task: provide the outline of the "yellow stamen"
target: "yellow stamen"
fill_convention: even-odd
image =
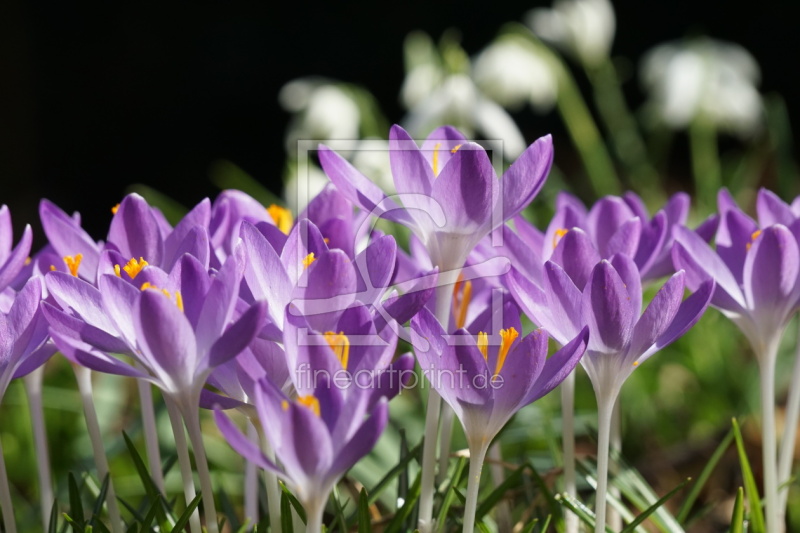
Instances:
[[[464,145],[461,144],[457,144],[452,150],[451,148],[451,153],[454,154]]]
[[[463,273],[458,279],[454,285],[453,300],[454,315],[456,323],[456,327],[460,329],[464,327],[466,322],[468,307],[471,300],[472,285],[471,281],[463,282]]]
[[[483,355],[484,359],[488,361],[488,334],[484,332],[479,332],[478,334],[477,345],[480,352]]]
[[[283,400],[282,399],[281,406],[284,411],[288,411],[289,407],[289,403],[287,400]]]
[[[759,237],[762,232],[761,230],[755,230],[751,235],[751,242],[747,243],[746,246],[746,250],[750,250],[752,246],[752,243]]]
[[[556,248],[558,243],[561,239],[565,235],[567,234],[569,230],[564,228],[560,228],[555,231],[555,233],[553,239],[552,245],[554,249]]]
[[[434,176],[438,176],[438,172],[439,152],[442,143],[441,142],[434,144],[432,159],[432,165]]]
[[[143,268],[149,265],[141,256],[138,261],[134,258],[131,258],[122,269],[128,274],[131,279],[134,279]],[[115,265],[115,271],[119,277],[120,276],[119,269],[119,265]]]
[[[324,238],[323,239],[323,240],[326,245],[330,243],[330,239],[326,237]]]
[[[114,267],[114,271],[116,276],[119,277],[121,277],[121,270],[120,265],[116,264]]]
[[[55,265],[50,265],[50,271],[55,271],[58,269],[56,269]]]
[[[290,233],[293,223],[293,218],[290,210],[273,203],[267,209],[268,214],[270,215],[276,226],[281,231],[286,234]]]
[[[340,362],[345,370],[347,369],[349,358],[349,353],[350,343],[348,337],[341,332],[337,334],[331,331],[329,331],[324,334],[325,339],[333,350],[337,358]]]
[[[31,257],[27,257],[24,263],[26,267],[27,266],[30,265],[31,261],[32,261]]]
[[[312,252],[305,257],[302,262],[305,270],[306,269],[316,260],[315,254]]]
[[[184,310],[184,306],[182,296],[180,292],[181,291],[176,291],[175,294],[175,301],[176,305],[182,313]]]
[[[499,350],[497,363],[493,378],[500,374],[509,351],[514,341],[518,338],[519,334],[513,326],[509,328],[500,330],[501,341],[501,345]]]
[[[634,367],[636,367],[640,364],[639,363],[638,361],[634,361],[633,364]]]
[[[115,205],[111,207],[111,210],[112,214],[116,214],[120,206],[119,202],[118,204]]]
[[[298,403],[312,410],[315,415],[319,417],[320,415],[320,405],[318,399],[312,395],[307,395],[298,397]]]
[[[77,277],[80,264],[83,256],[79,253],[74,256],[65,256],[63,259],[68,268],[70,273],[75,277]]]

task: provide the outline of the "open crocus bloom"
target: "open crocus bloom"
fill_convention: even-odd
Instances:
[[[7,206],[3,205],[0,209],[0,293],[11,284],[26,264],[30,250],[32,239],[32,232],[30,226],[26,226],[22,238],[16,247],[12,248],[13,240],[13,231],[10,212]]]
[[[493,229],[520,212],[540,190],[550,169],[553,154],[551,137],[547,135],[533,143],[506,172],[499,181],[484,148],[469,141],[453,127],[443,127],[433,131],[420,148],[400,126],[394,125],[390,133],[390,158],[397,196],[389,197],[343,158],[325,146],[320,146],[320,161],[325,172],[343,195],[356,205],[371,213],[406,225],[412,229],[427,249],[433,264],[444,271],[460,268],[476,243]],[[402,207],[394,200],[399,198]]]
[[[453,409],[463,426],[471,451],[487,446],[517,411],[548,393],[564,380],[578,363],[586,348],[589,334],[586,327],[552,357],[547,358],[548,336],[545,330],[537,330],[519,339],[519,314],[511,312],[507,303],[504,310],[509,322],[497,332],[480,331],[475,337],[464,329],[449,337],[430,311],[423,309],[412,321],[412,337],[418,360],[431,385]]]
[[[509,288],[516,301],[534,322],[543,326],[562,344],[573,338],[586,324],[590,329],[590,338],[587,353],[582,362],[598,394],[616,396],[622,384],[639,364],[684,334],[700,317],[709,303],[713,289],[713,281],[702,284],[694,294],[683,302],[685,273],[679,272],[672,276],[658,292],[646,310],[642,314],[642,287],[636,264],[627,256],[618,253],[610,261],[602,260],[593,268],[582,292],[564,269],[552,261],[545,262],[542,290],[514,270],[508,278]]]

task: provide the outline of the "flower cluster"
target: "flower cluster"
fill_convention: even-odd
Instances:
[[[431,388],[423,449],[419,529],[431,531],[438,426],[446,459],[453,414],[463,426],[472,456],[463,531],[473,531],[482,463],[493,441],[514,414],[563,383],[581,363],[595,388],[599,413],[597,524],[604,525],[611,413],[624,382],[640,364],[687,332],[711,304],[731,318],[751,341],[767,383],[773,378],[776,345],[800,301],[800,209],[763,190],[759,195],[757,223],[746,216],[723,190],[718,213],[693,230],[686,226],[690,197],[678,193],[651,217],[639,196],[605,197],[588,209],[572,195],[560,194],[550,225],[542,232],[520,215],[545,183],[554,151],[549,135],[536,141],[498,178],[485,149],[449,126],[436,129],[420,146],[402,127],[394,126],[388,142],[396,195],[388,195],[337,153],[321,145],[319,161],[331,181],[296,218],[280,205],[264,206],[242,192],[225,190],[215,201],[203,200],[173,226],[142,197],[131,193],[116,206],[106,239],[98,243],[83,230],[79,218],[42,199],[39,215],[49,244],[30,256],[31,228],[14,247],[8,208],[0,210],[0,400],[9,382],[38,368],[57,350],[78,370],[124,375],[161,390],[173,423],[187,502],[194,499],[194,481],[183,432],[188,429],[204,499],[205,528],[218,530],[213,487],[206,462],[199,417],[200,407],[212,409],[220,432],[243,457],[283,481],[305,508],[308,531],[321,532],[326,501],[339,479],[375,446],[389,419],[388,403],[407,384],[417,362]],[[408,251],[371,225],[379,217],[411,230]],[[241,411],[264,438],[245,436],[225,409]],[[0,494],[7,531],[13,531],[13,516],[3,469]],[[774,440],[765,449],[765,473],[778,491]],[[271,518],[280,513],[277,485],[268,488]],[[396,355],[400,339],[410,342],[415,354]],[[660,285],[651,301],[645,302],[643,285]],[[522,313],[541,329],[523,332]],[[550,335],[562,347],[548,358]],[[199,512],[189,521],[194,532],[201,530]],[[119,517],[111,516],[112,531],[123,527]],[[775,401],[765,394],[765,417]]]

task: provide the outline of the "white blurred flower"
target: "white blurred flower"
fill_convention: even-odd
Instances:
[[[320,140],[341,139],[358,139],[362,119],[358,104],[351,95],[338,84],[323,79],[303,78],[288,82],[279,92],[279,101],[286,110],[294,114],[286,135],[287,151],[294,151],[297,140],[306,139]]]
[[[485,94],[504,107],[517,110],[527,102],[540,111],[547,111],[553,106],[557,98],[558,86],[557,78],[548,59],[538,52],[534,45],[519,38],[510,36],[494,41],[474,59],[473,78],[478,86]]]
[[[283,194],[287,207],[295,216],[302,212],[310,200],[320,193],[323,189],[330,181],[325,173],[315,164],[308,161],[306,165],[301,166],[291,165],[287,170]]]
[[[644,56],[642,70],[642,81],[651,93],[650,105],[664,123],[674,128],[686,128],[696,117],[711,121],[717,128],[744,136],[751,134],[760,127],[763,114],[763,105],[761,95],[756,87],[760,77],[759,68],[754,58],[739,45],[708,39],[701,39],[659,45]]]
[[[574,56],[585,66],[592,67],[609,57],[610,51],[614,36],[616,23],[613,7],[609,0],[555,0],[552,9],[538,8],[529,11],[525,18],[527,25],[540,37]]]

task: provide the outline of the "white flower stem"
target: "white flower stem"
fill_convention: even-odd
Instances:
[[[34,445],[37,461],[40,498],[40,510],[44,531],[48,530],[50,514],[54,500],[47,438],[42,401],[42,386],[44,367],[41,366],[23,378],[25,389],[27,394],[34,440]]]
[[[482,470],[488,446],[488,442],[483,442],[476,446],[470,446],[470,459],[466,499],[464,514],[464,525],[462,533],[473,533],[476,518],[477,504]]]
[[[574,408],[575,378],[575,371],[569,373],[567,377],[561,384],[562,435],[564,481],[564,489],[567,494],[574,499],[577,495],[576,482]],[[565,509],[565,519],[566,533],[578,533],[579,527],[579,519],[577,515]]]
[[[184,496],[187,506],[193,501],[196,495],[190,457],[184,428],[179,409],[172,399],[165,395],[164,400],[167,409],[173,432],[178,460],[180,468],[183,485]],[[201,528],[199,512],[196,508],[189,519],[190,528],[192,533],[201,533]]]
[[[281,495],[281,490],[279,485],[277,476],[274,472],[264,469],[264,479],[267,495],[267,504],[271,531],[275,533],[281,533],[281,509],[280,505]],[[262,429],[258,429],[260,437],[262,451],[267,458],[274,463],[276,463],[275,454],[268,440],[264,434]]]
[[[304,505],[306,512],[307,523],[306,528],[306,533],[321,533],[325,505],[323,500],[322,502],[314,500],[310,502],[305,502]]]
[[[0,511],[2,511],[4,527],[6,533],[16,533],[16,524],[13,506],[10,493],[10,489],[4,459],[2,445],[0,445]]]
[[[254,524],[258,524],[259,512],[259,488],[257,466],[251,461],[245,459],[244,490],[244,500],[245,518]],[[248,418],[246,422],[247,428],[247,437],[252,441],[258,441],[259,437],[255,427]]]
[[[450,453],[454,424],[455,412],[446,404],[442,404],[441,408],[440,417],[441,421],[440,426],[438,469],[435,483],[437,486],[441,485],[446,478],[450,460]]]
[[[790,478],[794,459],[796,436],[800,415],[800,332],[797,341],[795,360],[787,401],[783,437],[781,441],[778,466],[778,484],[785,484]],[[782,524],[785,516],[788,499],[789,486],[782,489],[779,495],[779,516]]]
[[[422,467],[418,519],[418,528],[421,533],[430,533],[433,529],[433,510],[435,486],[436,453],[440,414],[442,406],[441,397],[431,385],[428,398],[421,467]],[[447,331],[450,317],[451,301],[453,286],[449,283],[445,283],[436,288],[436,317],[443,329]],[[439,276],[450,276],[450,273],[446,272]],[[436,376],[428,376],[429,379],[437,380]]]
[[[198,401],[186,402],[183,409],[183,416],[188,432],[195,458],[195,465],[199,477],[203,502],[203,506],[206,523],[205,527],[208,533],[218,533],[219,531],[213,488],[205,449],[200,421],[199,397]]]
[[[503,465],[502,450],[499,442],[496,441],[489,447],[488,456],[491,461],[490,466],[490,471],[492,482],[494,487],[499,487],[504,480],[505,473],[505,469]],[[513,525],[510,506],[507,500],[503,499],[495,506],[495,518],[497,522],[498,531],[513,531]]]
[[[619,456],[621,453],[622,440],[621,429],[621,411],[620,402],[615,402],[612,410],[612,414],[610,430],[610,450],[614,452],[614,456]],[[607,522],[613,531],[618,531],[622,529],[622,518],[620,514],[614,506],[608,504],[607,509]],[[609,494],[618,499],[620,498],[620,490],[615,485],[609,488]]]
[[[144,380],[138,379],[137,383],[145,442],[147,456],[152,478],[156,486],[161,493],[165,494],[164,478],[162,469],[157,428],[155,418],[155,413],[152,392],[152,387],[150,383]],[[138,363],[136,368],[143,368]]]
[[[83,409],[93,451],[95,464],[100,481],[108,477],[108,487],[106,495],[106,500],[112,533],[122,533],[123,527],[113,482],[109,472],[109,468],[97,415],[94,405],[92,381],[92,372],[89,368],[72,364],[83,405]]]
[[[779,522],[778,501],[778,491],[775,412],[775,364],[777,356],[778,342],[776,341],[765,347],[759,358],[760,368],[760,385],[761,391],[763,472],[766,531],[780,533],[784,530],[783,524]]]
[[[617,396],[616,392],[609,394],[597,394],[598,412],[598,439],[597,462],[597,485],[595,507],[595,533],[604,533],[606,524],[606,514],[608,479],[609,446],[612,415]]]

